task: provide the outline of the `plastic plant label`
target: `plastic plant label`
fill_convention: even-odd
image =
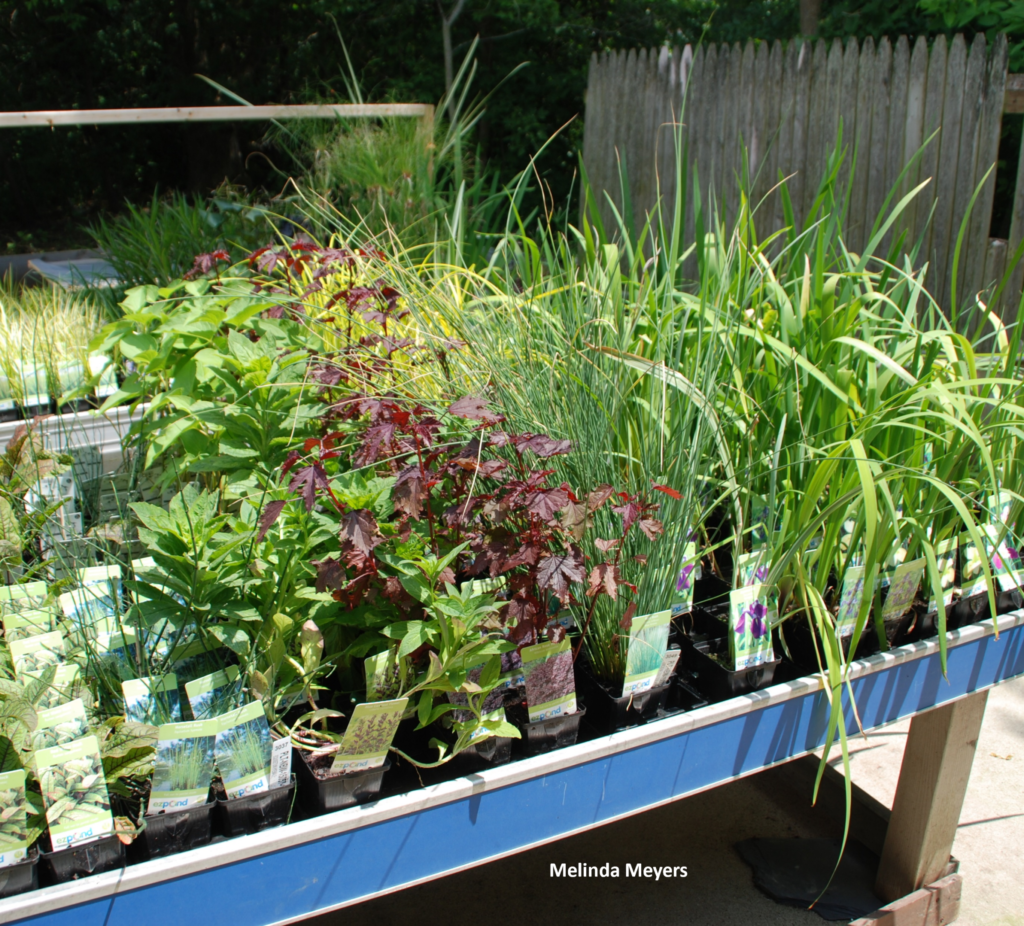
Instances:
[[[0,585],[0,610],[5,614],[12,611],[41,608],[47,596],[47,584],[41,581],[11,585]]]
[[[774,661],[770,627],[771,605],[769,588],[759,584],[730,591],[729,627],[730,631],[730,651],[735,671]]]
[[[892,578],[886,598],[882,608],[882,621],[891,621],[900,619],[913,604],[926,568],[926,562],[923,558],[912,561],[904,562],[897,566]]]
[[[737,558],[736,568],[737,588],[742,588],[762,584],[768,575],[768,562],[761,562],[764,558],[763,550],[741,555]]]
[[[404,711],[409,702],[408,697],[393,700],[363,703],[356,705],[329,773],[336,774],[376,768],[383,765]]]
[[[154,764],[154,773],[148,809],[149,814],[186,809],[206,802],[214,773],[214,745],[220,726],[218,719],[161,725],[158,729],[158,741]]]
[[[521,653],[529,721],[533,722],[573,713],[577,711],[572,655],[569,638],[565,637],[558,643],[548,642],[522,648]]]
[[[159,678],[153,677],[145,677],[123,681],[121,686],[124,698],[126,720],[157,726],[182,722],[181,709],[177,678],[172,672]]]
[[[123,632],[105,632],[98,634],[95,646],[95,659],[92,673],[113,683],[112,687],[134,675],[136,662],[135,646],[136,640],[134,631],[130,628],[124,628]]]
[[[41,672],[49,666],[57,666],[65,662],[65,642],[60,632],[55,631],[9,642],[9,648],[14,664],[15,674],[19,679],[37,678]]]
[[[53,850],[57,851],[111,834],[114,828],[98,740],[92,735],[61,746],[56,746],[35,752],[36,772],[42,794]]]
[[[943,594],[942,608],[949,608],[952,604],[955,591],[955,581],[957,550],[957,539],[954,537],[935,545],[935,551],[937,568]],[[935,598],[929,595],[928,612],[938,612],[938,606]]]
[[[502,691],[514,688],[522,688],[525,684],[525,678],[523,673],[522,658],[518,651],[514,650],[500,655],[502,669],[497,686]]]
[[[187,682],[184,687],[195,720],[203,720],[215,718],[237,707],[242,696],[242,683],[237,666],[228,666],[227,668]]]
[[[865,565],[859,565],[848,568],[844,574],[836,620],[836,634],[841,638],[853,635],[863,603],[865,590]],[[876,565],[875,570],[876,579],[872,585],[872,592],[879,584]]]
[[[92,640],[101,633],[108,633],[116,630],[116,609],[115,600],[110,586],[97,584],[77,589],[61,594],[59,600],[61,609],[75,630]]]
[[[215,761],[223,782],[227,798],[233,800],[269,790],[269,783],[272,748],[272,738],[262,702],[254,701],[220,716],[216,719],[219,726],[215,744]]]
[[[50,610],[38,609],[27,609],[18,611],[4,612],[2,620],[5,638],[8,642],[51,632],[57,629],[59,617],[56,613]]]
[[[28,847],[28,818],[25,794],[26,773],[24,769],[18,769],[0,774],[0,869],[20,863],[26,859]]]
[[[983,594],[987,594],[988,588],[984,572],[983,555],[979,550],[976,543],[972,540],[970,532],[965,531],[960,534],[959,543],[962,588],[961,593],[963,600]]]
[[[173,669],[180,682],[187,683],[227,668],[231,660],[226,649],[222,646],[210,647],[202,640],[196,640],[176,646],[169,659]]]
[[[470,708],[469,695],[463,692],[447,692],[447,699],[458,708],[450,713],[456,723],[465,723],[475,720],[475,715]],[[497,709],[502,709],[504,702],[504,692],[508,686],[499,685],[487,693],[482,702],[478,706],[482,715],[492,712]],[[486,663],[480,663],[469,669],[466,678],[467,682],[478,683]],[[475,696],[475,703],[479,702],[479,696]]]
[[[544,627],[549,631],[555,627],[563,627],[567,632],[576,629],[575,617],[568,610],[560,612],[551,618]]]
[[[667,649],[663,656],[661,665],[652,687],[657,688],[668,684],[681,656],[681,650],[678,648]]]
[[[364,660],[364,669],[366,684],[366,701],[381,701],[393,698],[405,688],[409,674],[409,663],[406,657],[398,658],[398,646],[396,645],[383,652],[374,655]]]
[[[768,536],[768,525],[771,518],[771,511],[768,503],[762,496],[751,495],[751,514],[750,518],[751,528],[751,547],[755,550],[767,544]]]
[[[481,724],[471,734],[468,739],[469,744],[479,740],[483,740],[494,735],[482,725],[487,722],[498,723],[508,722],[504,707],[500,707],[495,710],[481,713]]]
[[[37,705],[38,709],[49,709],[69,701],[69,694],[80,673],[80,667],[76,664],[63,664],[57,666],[53,682],[50,687],[43,692]]]
[[[62,746],[89,735],[89,728],[83,699],[76,699],[63,705],[39,711],[37,715],[37,725],[31,736],[33,748],[36,752],[55,746]]]
[[[269,780],[270,789],[276,789],[288,785],[291,777],[291,765],[293,753],[292,743],[290,737],[284,737],[273,741],[272,747]]]
[[[1020,570],[1020,557],[1016,548],[1010,545],[1010,537],[1006,533],[1000,541],[1000,535],[1005,533],[1002,527],[993,525],[983,526],[983,532],[986,537],[986,549],[994,577],[1003,591],[1010,591],[1019,587],[1022,576]]]
[[[670,609],[633,618],[630,629],[622,697],[648,690],[654,686],[654,682],[662,663],[663,656],[667,649],[671,614]]]
[[[672,618],[692,610],[695,581],[700,577],[700,562],[695,543],[691,542],[686,544],[683,555],[684,563],[676,579],[674,595],[674,602],[670,609]]]

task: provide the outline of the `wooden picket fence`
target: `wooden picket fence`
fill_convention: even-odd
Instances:
[[[985,289],[1002,274],[1024,231],[1024,184],[1017,185],[1010,242],[989,239],[1001,121],[1007,90],[1007,41],[1001,34],[989,47],[981,34],[969,46],[960,34],[948,43],[941,35],[930,44],[921,36],[911,45],[907,38],[856,41],[760,43],[601,53],[591,59],[586,105],[584,163],[593,188],[608,192],[621,212],[620,174],[627,175],[632,214],[625,219],[639,225],[661,197],[670,204],[675,194],[677,150],[686,153],[691,194],[695,169],[704,210],[713,205],[729,219],[736,216],[742,186],[756,206],[755,224],[761,238],[784,226],[783,200],[777,186],[784,177],[798,223],[808,216],[840,134],[847,153],[839,180],[850,196],[843,234],[849,249],[864,249],[884,202],[913,156],[924,146],[922,154],[901,181],[893,202],[922,182],[931,179],[890,234],[904,234],[907,248],[921,238],[921,263],[929,260],[928,286],[942,306],[951,304],[952,260],[958,233],[976,189],[982,187],[968,219],[958,273],[956,301]],[[1015,311],[1021,289],[1020,268],[1002,303]],[[686,241],[694,240],[693,210],[687,209]],[[614,221],[610,205],[602,204],[603,221]]]

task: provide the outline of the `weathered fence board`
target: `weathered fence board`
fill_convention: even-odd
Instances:
[[[956,302],[987,297],[996,282],[996,267],[1007,267],[1024,234],[1024,183],[1017,186],[1009,245],[992,250],[989,241],[1001,120],[1007,98],[1007,43],[1004,35],[989,44],[981,33],[968,45],[963,38],[895,39],[738,44],[655,51],[606,52],[591,59],[584,138],[584,161],[593,187],[623,209],[619,164],[625,165],[632,215],[623,218],[638,227],[657,205],[675,197],[676,138],[682,140],[688,164],[686,199],[699,194],[707,231],[713,212],[729,227],[736,219],[745,185],[758,234],[763,238],[785,226],[780,180],[785,183],[797,223],[803,225],[809,217],[841,129],[845,160],[838,175],[841,188],[850,190],[844,226],[847,248],[857,253],[867,246],[890,191],[889,209],[918,184],[929,182],[875,250],[883,256],[895,241],[906,251],[919,244],[918,267],[928,263],[927,287],[947,310],[953,298],[954,256],[959,233],[964,230],[956,277]],[[1017,268],[1000,304],[1017,309],[1024,273]],[[683,230],[688,243],[696,232],[690,201]],[[614,219],[610,204],[600,205],[606,226]]]

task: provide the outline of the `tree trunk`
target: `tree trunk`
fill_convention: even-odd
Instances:
[[[800,31],[802,35],[809,36],[817,35],[819,21],[821,12],[821,0],[800,0]]]

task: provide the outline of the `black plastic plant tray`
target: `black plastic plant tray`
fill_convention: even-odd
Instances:
[[[221,833],[229,838],[256,833],[265,829],[281,825],[287,822],[290,816],[295,788],[295,775],[293,774],[288,785],[240,798],[228,800],[223,789],[215,787],[217,817]]]
[[[14,865],[0,868],[0,898],[10,897],[31,890],[35,890],[38,886],[38,869],[39,851],[33,846],[29,850],[25,860]]]
[[[538,721],[528,722],[518,724],[522,734],[521,745],[522,753],[527,756],[532,756],[573,745],[577,742],[581,720],[586,714],[586,708],[578,701],[576,712]]]
[[[204,804],[173,812],[166,812],[144,816],[145,828],[127,849],[128,860],[133,863],[165,856],[199,847],[211,843],[213,832],[212,824],[215,801],[211,799]]]
[[[691,644],[684,648],[682,659],[694,676],[700,692],[711,702],[721,701],[766,687],[771,684],[780,659],[736,671],[731,670],[713,656],[728,658],[728,642],[724,637]]]
[[[507,737],[491,736],[481,742],[472,744],[453,758],[451,764],[453,774],[460,776],[472,771],[501,765],[509,762],[511,758],[511,738]]]
[[[660,711],[664,709],[673,682],[623,697],[613,695],[611,691],[593,676],[588,665],[581,660],[577,664],[577,690],[583,693],[588,707],[587,724],[599,733],[603,734],[644,723],[657,717]]]
[[[323,779],[318,778],[310,767],[302,750],[295,749],[293,765],[296,769],[299,806],[307,816],[315,816],[373,800],[380,791],[385,773],[391,768],[390,760],[375,768],[340,774]]]
[[[43,882],[51,884],[62,883],[123,867],[126,863],[124,845],[116,835],[109,835],[93,841],[58,851],[41,853],[40,874]]]

